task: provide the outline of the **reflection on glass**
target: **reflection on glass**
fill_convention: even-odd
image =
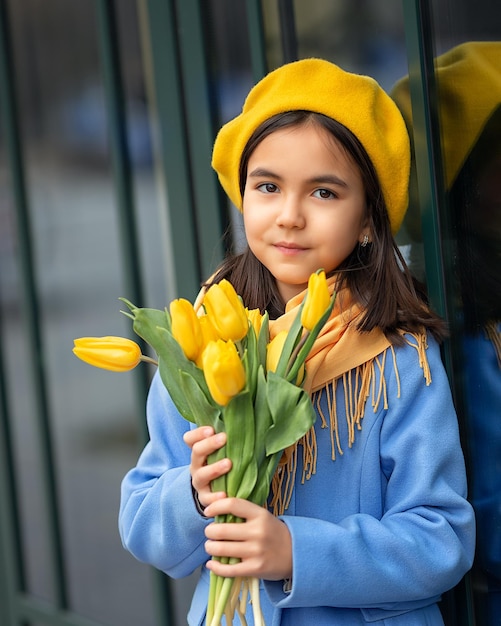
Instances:
[[[453,337],[461,355],[460,371],[454,373],[461,382],[460,392],[464,398],[470,475],[470,496],[476,511],[478,531],[476,560],[473,575],[477,620],[487,626],[501,623],[501,254],[501,42],[469,42],[455,47],[436,59],[435,71],[448,218],[454,243],[454,301],[455,315],[452,321]],[[405,230],[412,247],[421,240],[417,203],[413,202]],[[410,125],[410,102],[407,78],[395,86],[393,94]],[[411,190],[411,200],[416,198],[416,187]]]
[[[450,204],[457,230],[457,266],[464,324],[463,347],[464,388],[468,417],[468,438],[471,466],[471,495],[477,518],[477,558],[474,581],[478,596],[477,603],[482,623],[489,625],[499,624],[501,619],[501,351],[501,77],[501,44],[470,44],[473,48],[469,66],[465,71],[463,86],[464,96],[466,137],[476,135],[476,139],[450,189]],[[457,143],[462,144],[461,133],[456,128]]]

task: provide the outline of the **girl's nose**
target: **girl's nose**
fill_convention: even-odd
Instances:
[[[305,227],[305,216],[299,198],[292,196],[285,197],[281,204],[279,212],[276,219],[276,224],[284,228],[301,229]]]

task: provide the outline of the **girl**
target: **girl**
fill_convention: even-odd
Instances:
[[[229,279],[248,307],[270,312],[272,335],[288,327],[304,295],[310,273],[323,267],[338,295],[334,310],[308,358],[306,383],[319,418],[310,432],[286,453],[275,476],[268,509],[210,490],[210,480],[231,470],[228,458],[207,466],[207,456],[224,445],[226,435],[190,426],[177,412],[157,375],[152,384],[147,407],[150,440],[136,465],[123,480],[120,526],[123,543],[136,557],[177,578],[202,570],[188,618],[189,625],[204,624],[210,570],[225,577],[250,576],[262,579],[261,600],[267,626],[388,624],[400,626],[443,624],[437,603],[442,593],[454,586],[471,566],[474,548],[474,517],[466,496],[466,479],[455,414],[437,343],[444,335],[443,323],[430,311],[410,275],[393,239],[406,210],[410,155],[405,123],[393,102],[373,79],[345,72],[327,61],[310,59],[283,66],[268,75],[251,90],[241,114],[222,128],[214,144],[213,165],[228,196],[242,210],[248,249],[226,259],[210,282]],[[242,524],[214,524],[213,517],[230,513],[245,520]],[[222,564],[210,557],[239,557],[238,564]]]

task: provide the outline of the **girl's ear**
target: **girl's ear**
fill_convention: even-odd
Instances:
[[[362,230],[359,237],[359,242],[362,247],[364,247],[369,243],[371,242],[371,233],[370,228],[371,227],[367,226],[362,229]]]

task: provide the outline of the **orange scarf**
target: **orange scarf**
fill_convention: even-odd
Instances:
[[[359,332],[356,327],[362,315],[362,309],[352,300],[351,295],[347,289],[343,289],[337,295],[332,313],[315,342],[306,360],[306,379],[304,385],[305,389],[312,393],[323,387],[328,383],[338,378],[343,374],[367,362],[388,348],[391,344],[380,329],[375,329],[369,332]],[[279,319],[270,321],[270,333],[271,339],[281,331],[289,329],[306,294],[306,290],[293,298],[287,303],[285,313]],[[328,281],[329,290],[332,296],[336,278],[332,276]]]

